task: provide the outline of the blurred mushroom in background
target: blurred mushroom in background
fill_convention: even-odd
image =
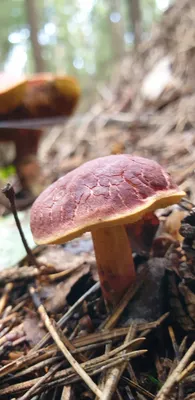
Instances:
[[[0,143],[13,142],[15,147],[15,159],[13,160],[22,190],[30,193],[36,197],[43,188],[43,179],[37,157],[37,153],[42,132],[42,125],[38,129],[33,127],[33,120],[41,118],[45,126],[44,119],[61,116],[68,117],[72,115],[78,102],[80,95],[80,88],[77,82],[74,78],[63,75],[56,75],[49,73],[44,73],[36,74],[30,77],[17,78],[5,73],[0,73],[0,122],[13,122],[13,128],[0,128]],[[14,121],[21,121],[19,120],[31,122],[31,128],[22,128],[14,127]]]

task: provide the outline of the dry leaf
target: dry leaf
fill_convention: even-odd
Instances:
[[[74,266],[76,269],[78,265],[82,265],[85,262],[94,262],[95,257],[92,252],[93,248],[91,237],[88,235],[84,235],[80,238],[76,239],[69,242],[65,246],[55,245],[51,245],[46,247],[42,252],[38,260],[40,264],[50,265],[54,267],[58,271],[64,271],[69,269],[72,270]]]
[[[69,276],[64,282],[60,282],[60,283],[56,285],[52,285],[48,287],[44,287],[41,292],[41,295],[43,298],[44,294],[47,298],[44,304],[47,310],[48,311],[54,313],[58,311],[65,306],[67,297],[75,283],[77,283],[80,278],[85,275],[89,273],[90,269],[90,265],[88,264],[83,264],[83,265]]]
[[[46,333],[46,331],[41,327],[41,323],[39,319],[33,316],[27,315],[24,320],[23,324],[24,330],[26,337],[27,340],[32,347],[38,343],[43,337]]]
[[[183,237],[180,235],[179,230],[181,226],[181,222],[187,214],[185,211],[180,211],[182,210],[174,209],[171,214],[166,218],[163,231],[165,232],[172,236],[174,240],[181,242],[183,241]]]

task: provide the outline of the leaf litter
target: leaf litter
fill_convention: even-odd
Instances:
[[[43,170],[48,180],[52,181],[88,159],[109,154],[132,153],[156,159],[169,170],[189,197],[178,206],[158,211],[159,225],[154,223],[153,230],[148,233],[152,241],[147,241],[143,229],[134,247],[134,260],[138,273],[137,282],[126,294],[118,306],[110,313],[106,308],[102,298],[96,270],[92,244],[88,234],[63,246],[54,246],[36,249],[37,260],[40,266],[29,265],[23,255],[8,266],[12,269],[0,271],[0,398],[10,399],[17,398],[22,399],[97,399],[100,392],[103,399],[120,399],[193,400],[195,391],[194,355],[195,324],[194,309],[195,283],[194,256],[195,222],[193,206],[195,201],[194,171],[195,167],[194,156],[194,68],[195,6],[192,0],[178,1],[164,14],[161,22],[154,29],[150,41],[142,44],[139,52],[126,58],[111,82],[111,101],[107,101],[101,92],[101,99],[79,120],[70,120],[65,127],[56,127],[45,133],[40,149],[40,154]],[[159,91],[155,91],[155,83],[159,73],[164,76]],[[57,141],[52,141],[53,129],[58,130]],[[6,207],[4,202],[1,207],[1,213],[5,213]],[[129,237],[137,235],[129,229]],[[72,358],[67,361],[67,350]],[[77,371],[71,367],[76,362]],[[52,164],[52,171],[47,167]]]

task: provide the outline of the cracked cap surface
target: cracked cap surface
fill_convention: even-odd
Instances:
[[[98,228],[121,224],[129,224],[141,219],[143,215],[150,211],[176,203],[185,195],[172,180],[169,174],[155,161],[144,158],[124,154],[120,155],[112,155],[89,161],[59,179],[45,190],[36,200],[33,205],[31,211],[31,228],[34,239],[37,244],[65,243],[67,241],[79,236],[85,232],[94,230]]]

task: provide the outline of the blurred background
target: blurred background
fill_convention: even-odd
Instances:
[[[195,200],[194,178],[195,162],[195,82],[194,78],[195,62],[195,0],[71,0],[1,0],[0,27],[0,186],[13,178],[17,199],[26,201],[16,205],[21,209],[30,205],[39,193],[53,181],[85,162],[94,158],[112,154],[128,153],[155,159],[168,169],[178,183]],[[0,194],[0,214],[5,212],[5,203]]]
[[[114,67],[129,53],[133,45],[149,37],[153,23],[159,20],[162,13],[170,4],[170,0],[74,0],[70,1],[64,0],[1,0],[0,29],[0,69],[18,76],[28,73],[41,72],[67,73],[78,78],[83,92],[83,105],[85,95],[94,97],[95,85],[99,82],[107,82],[110,77]],[[89,104],[86,100],[85,107]]]

